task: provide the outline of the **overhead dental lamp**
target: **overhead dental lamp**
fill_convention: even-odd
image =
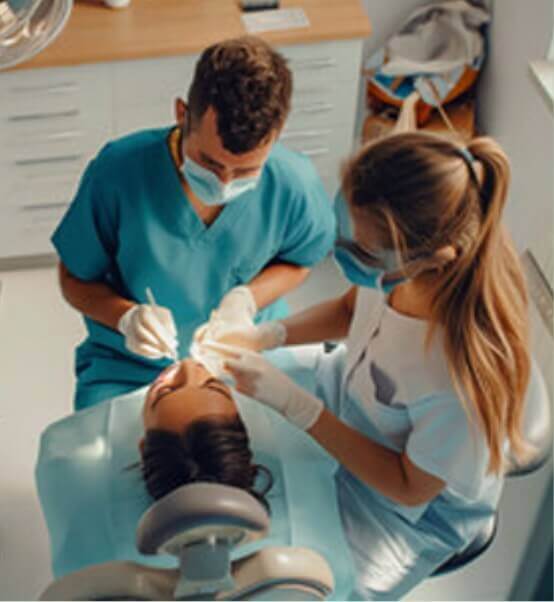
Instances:
[[[71,12],[74,0],[0,0],[0,70],[9,68],[29,59],[37,54],[53,41],[62,30]]]

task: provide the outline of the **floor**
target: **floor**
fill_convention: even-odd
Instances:
[[[0,600],[34,600],[50,580],[48,539],[34,488],[33,471],[41,431],[45,426],[71,411],[73,349],[84,333],[78,315],[64,303],[59,292],[54,268],[0,273],[0,331],[3,343],[0,347],[0,456],[2,463],[0,470]],[[467,599],[496,600],[506,599],[542,497],[544,485],[553,469],[549,464],[537,474],[507,485],[502,502],[500,528],[494,545],[479,561],[448,577],[428,580],[409,595],[410,600],[434,599],[451,600]],[[328,260],[315,269],[308,280],[289,298],[293,311],[345,290],[346,285],[332,261]]]

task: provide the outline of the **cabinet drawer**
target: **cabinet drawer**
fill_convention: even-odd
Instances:
[[[304,86],[320,85],[322,84],[332,88],[339,82],[349,82],[353,80],[358,81],[362,54],[362,42],[357,40],[349,40],[341,42],[329,42],[306,45],[281,47],[277,49],[288,59],[289,68],[293,71],[295,88],[300,89]]]
[[[70,201],[77,188],[79,180],[87,164],[93,153],[75,153],[39,158],[32,160],[21,160],[17,162],[0,165],[0,209],[7,206],[18,207],[25,205],[38,205]]]
[[[346,128],[337,127],[333,128],[314,130],[306,129],[293,129],[283,132],[279,140],[288,147],[309,157],[316,163],[324,161],[336,161],[337,165],[343,157],[349,153],[351,147],[352,133]]]
[[[0,75],[0,127],[3,131],[8,127],[12,128],[29,123],[36,125],[52,120],[53,122],[78,117],[92,129],[100,122],[109,122],[111,112],[110,65],[92,65],[87,67],[32,70],[27,72],[6,73]]]
[[[113,64],[114,74],[113,86],[114,90],[114,103],[118,117],[129,108],[149,106],[153,103],[161,105],[167,105],[173,113],[173,101],[177,96],[186,98],[189,86],[192,80],[195,65],[197,58],[195,54],[186,56],[135,61],[118,62]]]
[[[139,106],[129,107],[124,111],[119,112],[116,117],[114,125],[114,136],[119,137],[144,129],[163,127],[167,127],[175,124],[175,116],[173,110],[172,103],[166,100],[146,106]]]
[[[51,235],[67,209],[67,204],[59,203],[37,207],[14,209],[10,210],[2,209],[0,213],[0,257],[14,257],[28,255],[38,255],[52,253],[54,250],[50,242]]]
[[[0,159],[1,163],[12,162],[17,160],[30,159],[85,151],[92,148],[100,148],[111,136],[111,119],[95,112],[86,116],[81,113],[61,118],[57,117],[45,119],[38,122],[32,121],[10,121],[0,116],[0,138],[2,142],[3,151]]]

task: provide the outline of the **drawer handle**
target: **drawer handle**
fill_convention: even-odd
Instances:
[[[307,113],[312,114],[331,111],[335,106],[329,103],[319,103],[317,104],[307,105],[295,107],[291,108],[293,113]]]
[[[63,94],[77,91],[78,87],[76,83],[65,82],[61,82],[56,84],[47,84],[14,86],[10,90],[10,92],[16,95],[40,92],[45,92],[48,94]]]
[[[328,58],[318,58],[312,59],[294,60],[294,59],[290,61],[293,69],[322,69],[334,67],[337,65],[336,59],[330,57]]]
[[[69,207],[69,203],[63,202],[58,203],[53,203],[30,205],[23,205],[21,208],[23,211],[28,212],[47,211],[55,209],[61,209]]]
[[[8,117],[7,121],[16,123],[17,122],[34,121],[52,119],[70,117],[74,117],[79,115],[79,110],[76,109],[72,110],[49,113],[38,113],[23,115],[16,115]]]
[[[323,147],[319,147],[321,148],[307,149],[300,149],[299,152],[309,157],[315,157],[324,155],[329,153],[329,148]]]
[[[53,164],[58,163],[73,162],[77,161],[84,156],[81,154],[73,154],[64,156],[50,157],[31,159],[23,159],[15,161],[15,166],[28,166],[46,164]]]
[[[332,130],[308,131],[296,131],[286,131],[280,136],[281,140],[287,140],[301,138],[312,138],[326,136],[332,133]]]

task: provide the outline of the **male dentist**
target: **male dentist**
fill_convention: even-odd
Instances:
[[[310,160],[276,142],[289,112],[293,78],[282,56],[259,38],[245,37],[221,42],[206,49],[199,58],[186,100],[175,100],[176,126],[141,131],[107,144],[88,165],[72,204],[51,238],[60,258],[59,273],[63,297],[85,317],[88,336],[76,351],[76,385],[75,408],[79,410],[149,383],[176,357],[187,355],[195,331],[208,320],[214,308],[219,322],[234,324],[282,317],[287,309],[280,297],[297,287],[308,275],[310,267],[324,258],[333,245],[335,225],[331,204]]]

